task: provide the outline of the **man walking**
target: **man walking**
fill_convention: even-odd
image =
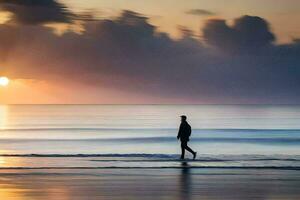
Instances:
[[[182,115],[181,118],[181,122],[177,137],[178,141],[180,138],[181,144],[182,153],[181,155],[181,159],[184,159],[185,153],[185,149],[193,154],[193,159],[197,158],[196,157],[196,152],[194,152],[191,148],[187,146],[188,141],[192,131],[191,128],[191,127],[186,120],[187,120],[187,117],[184,115]]]

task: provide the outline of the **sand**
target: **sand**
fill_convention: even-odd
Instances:
[[[16,170],[4,169],[0,169],[0,200],[28,200],[48,200],[52,199],[59,200],[77,200],[86,199],[90,200],[109,199],[113,200],[158,199],[171,200],[182,199],[186,200],[207,199],[215,200],[220,199],[233,200],[250,199],[287,200],[300,199],[300,171],[296,170],[256,169],[199,169],[185,167],[181,169],[57,169],[53,170],[45,169],[20,169]]]

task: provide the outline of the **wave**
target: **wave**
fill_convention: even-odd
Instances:
[[[259,170],[259,169],[294,170],[300,170],[300,155],[272,155],[268,156],[264,155],[202,155],[200,154],[196,160],[187,159],[183,160],[179,159],[180,155],[176,154],[1,154],[0,157],[24,157],[24,159],[28,160],[25,165],[19,166],[0,166],[0,170],[8,169],[15,170],[24,170],[28,169],[37,170],[65,170],[96,169],[180,169],[184,168],[207,169],[254,169]],[[39,158],[43,158],[42,163],[45,164],[40,165]],[[68,160],[65,166],[63,163],[65,160]],[[52,162],[44,162],[44,159],[51,161]],[[56,160],[55,158],[59,159],[61,160]]]
[[[86,142],[102,142],[100,141],[107,142],[134,142],[132,143],[141,142],[153,143],[162,142],[175,142],[176,140],[175,136],[173,137],[129,137],[125,138],[121,137],[111,138],[96,138],[98,137],[92,138],[59,138],[61,139],[53,138],[36,138],[38,139],[32,138],[6,138],[0,139],[0,142],[15,141],[23,142],[30,141],[63,141]],[[192,140],[193,142],[202,143],[215,143],[219,142],[224,143],[264,143],[285,144],[294,145],[292,144],[298,145],[300,142],[300,137],[238,137],[240,138],[234,137],[193,137]]]
[[[211,142],[216,143],[214,142],[241,143],[291,143],[296,144],[300,143],[300,138],[294,138],[296,137],[288,138],[283,138],[285,137],[277,138],[265,138],[267,137],[261,138],[258,137],[254,138],[237,138],[229,137],[231,138],[223,137],[195,137],[191,139],[193,140],[191,141],[200,142]],[[131,137],[127,138],[105,138],[97,139],[95,140],[113,141],[117,141],[136,142],[142,141],[149,142],[167,142],[176,141],[174,137]],[[94,140],[96,139],[91,139]]]
[[[192,160],[190,159],[186,159],[186,161],[195,163],[198,162],[233,162],[252,161],[288,161],[295,162],[299,161],[300,163],[300,159],[292,159],[294,158],[286,159],[275,158],[255,159],[225,159],[207,158],[201,158],[199,159]],[[143,160],[141,159],[137,160],[137,159],[130,160],[126,159],[127,160],[109,159],[102,159],[104,160],[98,159],[93,159],[89,161],[100,162],[131,162],[135,163],[148,162],[181,162],[184,160],[178,159],[147,159]]]
[[[150,154],[142,153],[140,154],[0,154],[0,157],[55,157],[73,157],[84,158],[88,157],[101,158],[136,158],[139,160],[131,160],[139,162],[144,161],[183,161],[177,159],[181,156],[178,154]],[[232,161],[300,161],[300,155],[256,155],[249,154],[237,155],[201,155],[201,153],[195,161],[217,161],[221,162]],[[113,161],[122,161],[122,160],[114,159]],[[96,161],[102,161],[100,160],[93,160]],[[108,160],[102,160],[105,161],[110,161]]]
[[[4,128],[0,129],[0,132],[9,131],[67,131],[65,130],[74,131],[142,131],[140,130],[147,131],[171,131],[178,130],[178,128],[162,128],[142,127],[138,127],[118,128],[98,127],[40,127],[38,128]],[[233,128],[207,129],[193,128],[193,131],[212,131],[233,132],[260,132],[264,131],[277,132],[287,132],[285,131],[299,133],[300,129],[249,129]]]
[[[117,166],[97,167],[0,167],[0,170],[36,170],[34,169],[41,170],[70,170],[91,169],[181,169],[185,168],[194,169],[251,169],[255,170],[264,169],[285,170],[295,170],[299,171],[300,167],[290,166],[189,166],[183,165],[185,166],[157,166],[159,167],[153,166],[149,167],[145,166],[145,167],[141,166],[125,167],[121,166]]]
[[[0,157],[108,157],[133,158],[133,157],[138,158],[178,158],[179,155],[177,154],[0,154]]]

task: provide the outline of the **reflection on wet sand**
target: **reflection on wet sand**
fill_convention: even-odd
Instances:
[[[190,200],[191,198],[191,187],[192,185],[190,171],[190,167],[188,163],[188,162],[183,161],[181,164],[182,168],[181,170],[180,181],[179,183],[180,187],[179,192],[180,190],[180,196],[182,200]]]
[[[295,170],[247,170],[201,169],[195,169],[183,162],[181,169],[100,169],[56,170],[42,170],[32,169],[16,170],[0,169],[0,199],[7,200],[69,200],[83,200],[87,199],[92,200],[121,200],[128,199],[132,200],[139,199],[189,200],[204,199],[219,200],[217,199],[234,200],[266,199],[271,200],[279,199],[286,200],[298,200],[300,196],[299,186],[300,184],[300,172]]]

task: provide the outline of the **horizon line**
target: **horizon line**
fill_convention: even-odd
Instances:
[[[11,104],[1,104],[0,102],[0,106],[7,105],[256,105],[261,106],[259,105],[282,106],[300,106],[300,103],[289,103],[291,104],[285,103],[281,103],[283,104],[277,103],[269,103],[271,104],[265,103],[39,103],[33,104],[35,103],[31,103],[25,104],[27,103],[21,104],[23,103]]]

